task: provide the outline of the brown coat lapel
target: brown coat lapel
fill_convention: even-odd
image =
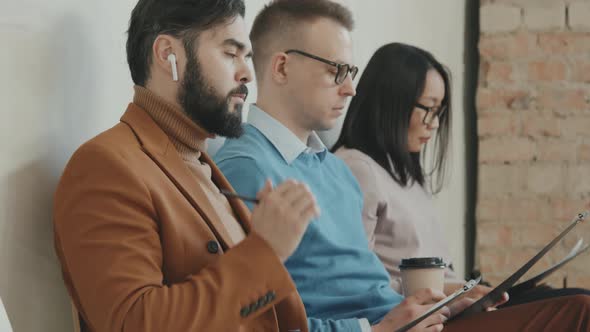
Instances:
[[[167,136],[153,121],[146,113],[134,104],[130,104],[127,111],[120,120],[125,123],[131,128],[142,145],[144,151],[163,171],[206,222],[224,248],[230,248],[231,238],[213,208],[200,186],[194,184],[194,179],[185,163],[175,149]],[[229,183],[224,179],[219,170],[213,163],[210,158],[203,153],[203,160],[211,165],[214,182],[222,188],[231,189]],[[233,208],[240,219],[246,231],[250,231],[249,222],[249,213],[242,202],[231,202]]]

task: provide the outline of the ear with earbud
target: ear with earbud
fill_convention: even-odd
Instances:
[[[178,81],[178,74],[176,58],[175,54],[172,53],[168,55],[167,60],[169,61],[171,65],[173,81]]]

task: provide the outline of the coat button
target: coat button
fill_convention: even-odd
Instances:
[[[269,292],[268,291],[268,295],[267,293],[266,298],[268,302],[269,303],[275,300],[276,296],[276,293],[273,291]]]
[[[207,244],[207,249],[209,253],[213,254],[217,254],[219,251],[219,246],[217,242],[215,241],[209,241]]]
[[[254,302],[250,305],[250,309],[249,307],[251,313],[252,313],[260,309],[260,307],[258,303],[259,302]]]
[[[241,309],[240,313],[241,317],[247,317],[251,312],[249,308],[250,307],[245,307]]]

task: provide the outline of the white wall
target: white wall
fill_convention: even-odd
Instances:
[[[0,117],[0,149],[2,156],[0,164],[0,293],[15,331],[69,331],[72,327],[68,300],[54,253],[51,220],[52,195],[58,178],[69,156],[79,144],[115,123],[129,101],[132,88],[126,64],[124,49],[126,27],[130,11],[135,1],[24,0],[18,1],[1,0],[0,5],[0,39],[3,45],[0,67]]]
[[[53,248],[51,217],[52,195],[61,171],[73,150],[84,141],[116,123],[132,96],[132,86],[127,67],[124,47],[129,16],[136,0],[105,0],[101,1],[77,0],[0,0],[0,37],[3,47],[0,64],[0,118],[0,150],[3,156],[0,160],[0,293],[15,331],[70,331],[72,327],[69,303]],[[362,68],[374,50],[385,42],[403,41],[427,48],[451,68],[455,76],[454,88],[457,114],[461,111],[464,0],[342,0],[354,10],[358,26],[354,34],[357,62]],[[441,216],[453,241],[452,252],[462,273],[463,259],[464,188],[463,169],[454,169],[453,182],[438,200]],[[247,0],[249,23],[266,0]],[[457,166],[462,166],[463,148],[460,135],[455,135],[454,147]],[[463,133],[461,117],[455,116],[454,132]],[[257,96],[252,85],[252,100]]]

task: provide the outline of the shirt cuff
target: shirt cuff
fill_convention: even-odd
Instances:
[[[369,322],[366,318],[363,318],[358,320],[361,330],[361,332],[372,332],[372,329]]]

